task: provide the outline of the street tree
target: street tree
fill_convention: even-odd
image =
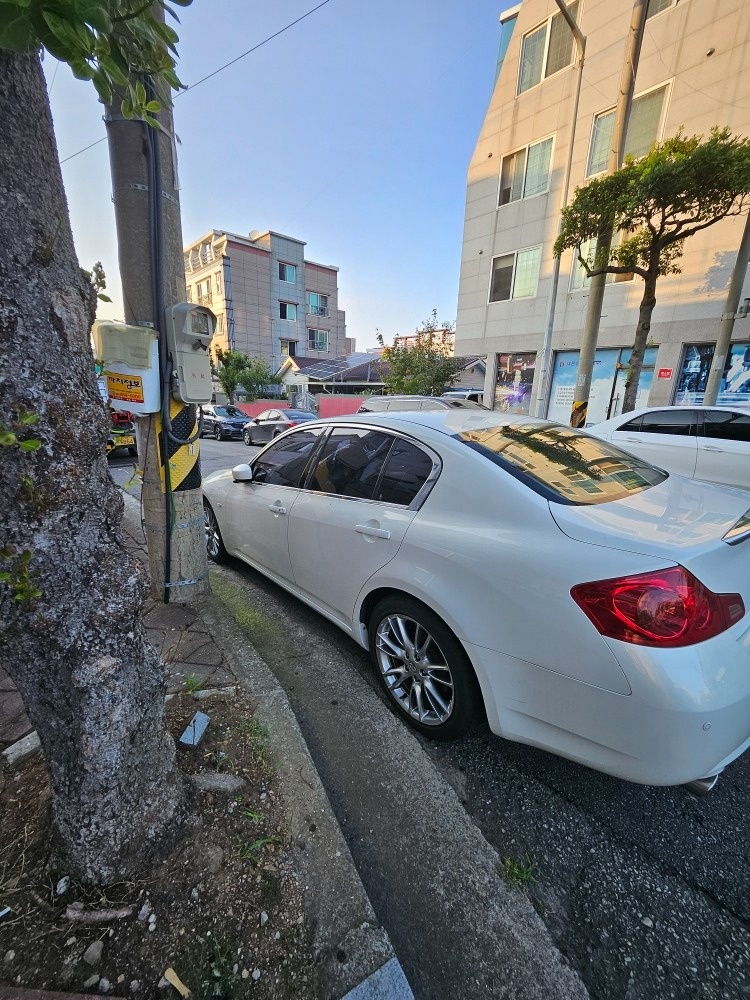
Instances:
[[[378,334],[378,341],[384,348],[381,358],[383,365],[383,380],[389,394],[439,395],[454,382],[462,366],[461,360],[454,358],[450,335],[454,329],[454,323],[437,323],[437,311],[433,310],[429,318],[422,323],[421,328],[415,333],[413,343],[397,343],[385,347],[383,337]]]
[[[211,365],[212,373],[219,381],[230,403],[234,403],[236,391],[239,387],[247,399],[252,400],[256,399],[271,385],[281,384],[281,378],[273,374],[265,358],[252,358],[243,352],[216,348],[214,353],[215,359]]]
[[[571,247],[589,277],[599,274],[638,275],[644,283],[623,403],[623,412],[634,410],[645,349],[649,339],[658,278],[679,272],[686,239],[726,218],[746,212],[750,195],[750,139],[732,135],[729,129],[715,127],[707,138],[701,135],[685,136],[682,131],[652,147],[648,154],[637,160],[629,158],[620,170],[592,180],[584,187],[577,188],[571,203],[563,209],[561,230],[553,250],[557,257]],[[616,236],[608,250],[582,253],[583,246],[611,228]]]
[[[146,640],[140,616],[148,586],[143,571],[126,550],[121,536],[122,496],[109,475],[105,456],[108,416],[98,391],[90,339],[97,289],[76,258],[40,54],[41,48],[70,65],[76,77],[92,80],[103,102],[119,87],[123,111],[142,130],[160,107],[147,99],[140,74],[153,72],[175,87],[174,30],[159,20],[151,7],[129,0],[4,0],[0,5],[0,350],[0,490],[4,499],[0,535],[0,663],[16,684],[41,742],[50,776],[55,857],[60,867],[83,882],[105,884],[132,873],[182,814],[183,785],[164,720],[164,672],[158,656]]]

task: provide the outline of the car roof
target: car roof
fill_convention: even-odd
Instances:
[[[732,412],[745,415],[750,413],[750,400],[748,407],[737,405],[709,405],[687,404],[683,405],[667,404],[655,406],[642,407],[591,425],[595,427],[602,427],[603,425],[619,423],[625,420],[635,419],[639,416],[651,413],[667,411],[689,411],[687,410],[706,412]]]
[[[482,429],[507,426],[511,424],[551,424],[555,422],[530,416],[510,414],[479,408],[452,408],[435,410],[391,411],[347,414],[323,419],[318,423],[331,424],[369,424],[406,433],[413,432],[418,428],[451,436],[470,430]]]

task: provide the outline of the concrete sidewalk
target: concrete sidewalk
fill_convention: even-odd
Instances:
[[[305,892],[304,906],[314,934],[314,950],[325,971],[326,998],[356,1000],[409,1000],[413,996],[387,934],[378,922],[285,694],[276,679],[219,603],[210,596],[198,605],[165,605],[149,600],[144,610],[144,622],[150,642],[160,653],[165,667],[168,693],[182,691],[186,678],[195,678],[204,690],[240,686],[249,691],[257,703],[256,717],[269,734],[270,747],[277,765],[279,786],[288,812],[289,835],[306,843],[297,860]],[[12,767],[39,748],[14,682],[0,670],[0,749],[3,767]],[[146,556],[138,502],[124,493],[123,540],[130,553],[145,562]],[[310,836],[309,816],[316,815],[316,835]]]

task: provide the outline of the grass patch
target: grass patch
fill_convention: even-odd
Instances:
[[[263,851],[268,847],[278,845],[282,843],[282,838],[276,834],[271,836],[258,838],[253,841],[243,841],[238,838],[238,854],[241,859],[249,862],[256,866],[260,863]]]
[[[272,632],[273,625],[270,619],[261,612],[248,606],[246,597],[240,590],[225,580],[219,574],[211,573],[211,589],[213,593],[228,609],[237,623],[248,635],[251,639],[262,638]]]
[[[497,869],[499,875],[510,885],[516,888],[525,889],[535,882],[537,877],[538,865],[527,851],[521,858],[504,857]]]
[[[186,693],[191,694],[195,693],[203,688],[203,682],[194,675],[191,675],[183,680],[183,688]]]

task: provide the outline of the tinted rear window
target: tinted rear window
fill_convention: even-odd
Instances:
[[[514,424],[469,430],[455,435],[458,439],[523,481],[531,488],[554,502],[581,505],[589,505],[617,500],[642,491],[665,480],[666,474],[647,463],[618,449],[614,446],[566,426],[545,423],[541,424]]]

